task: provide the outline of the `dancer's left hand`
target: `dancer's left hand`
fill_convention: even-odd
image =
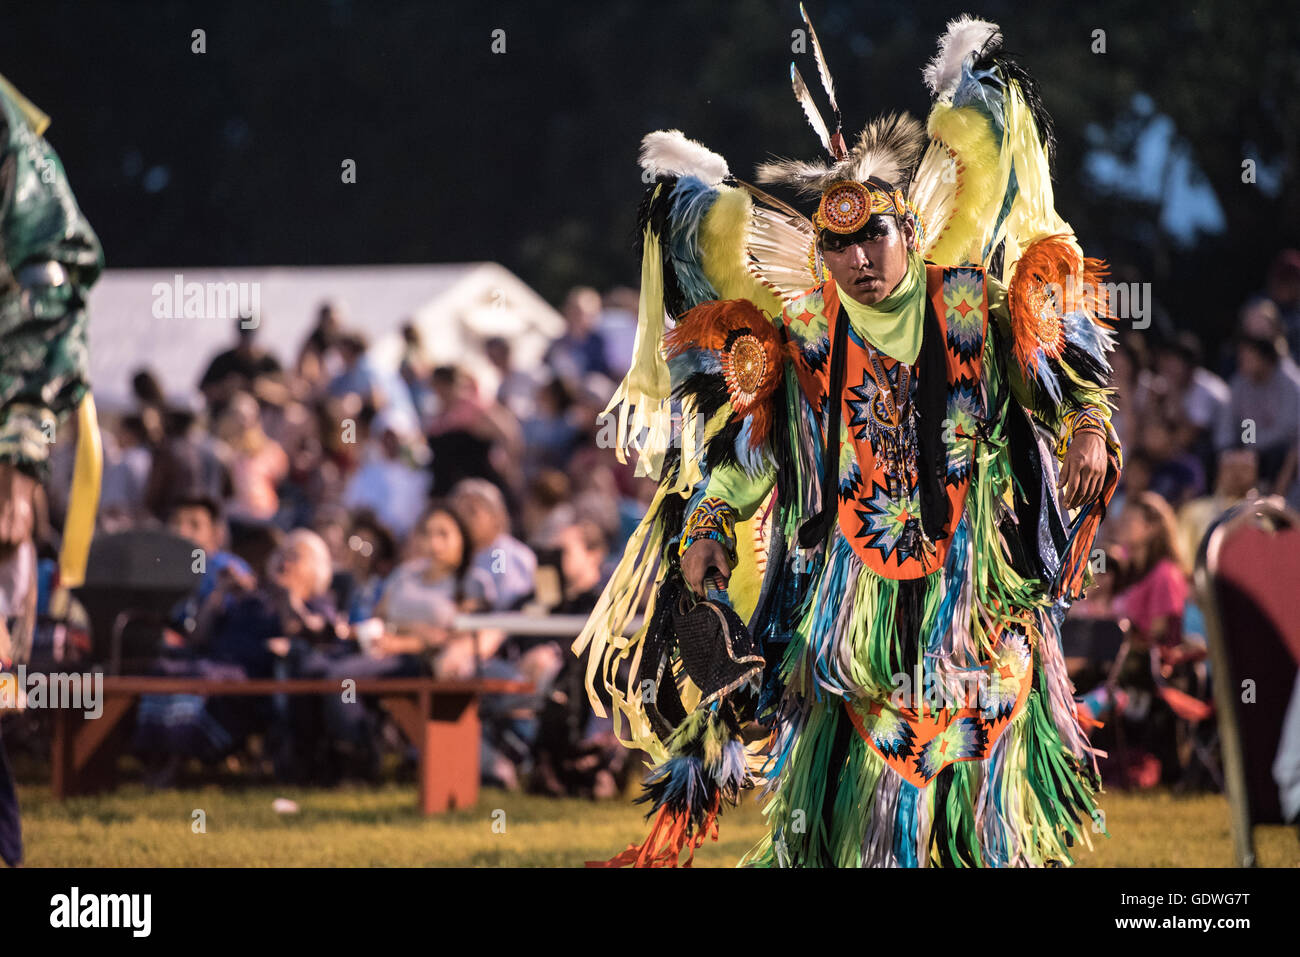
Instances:
[[[1107,454],[1105,438],[1095,431],[1081,431],[1072,437],[1059,475],[1058,488],[1064,489],[1065,505],[1073,510],[1091,502],[1100,495],[1107,472]]]

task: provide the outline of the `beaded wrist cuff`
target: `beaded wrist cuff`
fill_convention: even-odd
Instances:
[[[736,513],[726,501],[717,497],[709,496],[700,502],[690,516],[685,526],[679,545],[679,554],[683,553],[695,541],[706,538],[716,540],[722,544],[733,567],[737,562],[735,530]]]
[[[1094,432],[1109,440],[1111,432],[1107,411],[1097,406],[1085,406],[1068,411],[1063,418],[1061,435],[1057,444],[1057,455],[1064,455],[1072,438],[1077,434],[1084,432]]]

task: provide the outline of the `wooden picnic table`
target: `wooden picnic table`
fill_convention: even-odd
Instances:
[[[419,808],[424,815],[473,806],[478,800],[481,731],[478,710],[479,697],[485,694],[526,694],[534,690],[530,683],[499,679],[442,680],[430,678],[353,679],[357,696],[375,696],[419,754]],[[214,696],[328,695],[342,693],[339,679],[266,679],[224,680],[197,678],[105,675],[103,681],[103,711],[98,719],[87,719],[81,710],[63,708],[55,709],[52,751],[52,789],[55,799],[111,789],[115,783],[114,771],[122,736],[114,733],[144,694],[178,694]]]

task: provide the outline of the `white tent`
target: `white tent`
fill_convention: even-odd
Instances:
[[[214,355],[232,346],[239,314],[234,298],[259,306],[258,343],[290,367],[316,321],[318,306],[327,299],[341,305],[347,326],[366,334],[374,361],[395,367],[401,356],[401,327],[408,319],[419,327],[431,358],[437,363],[457,363],[476,375],[485,391],[496,389],[497,377],[482,355],[483,340],[496,334],[509,339],[517,367],[536,368],[549,342],[564,332],[564,319],[522,280],[497,263],[297,267],[146,269],[107,269],[92,290],[89,301],[91,374],[98,405],[110,410],[129,404],[131,375],[144,366],[155,372],[168,396],[197,395],[197,383]]]

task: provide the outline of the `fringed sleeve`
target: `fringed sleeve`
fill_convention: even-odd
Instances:
[[[1101,280],[1106,272],[1098,261],[1084,259],[1072,237],[1052,236],[1031,244],[1016,266],[1010,287],[988,278],[990,313],[1010,342],[1007,373],[1014,397],[1053,438],[1053,452],[1062,461],[1075,435],[1088,430],[1103,436],[1108,450],[1107,474],[1099,498],[1079,508],[1069,527],[1067,543],[1052,591],[1053,597],[1072,600],[1080,596],[1091,581],[1088,568],[1092,545],[1116,488],[1122,466],[1122,450],[1111,420],[1110,366],[1106,354],[1113,349],[1113,333],[1102,323],[1109,318]]]
[[[724,602],[702,611],[705,623],[714,624],[713,613],[728,619],[727,632],[711,636],[684,625],[683,584],[674,566],[685,548],[704,537],[717,540],[728,554],[734,585],[756,585],[753,534],[738,542],[737,521],[750,518],[775,484],[776,469],[771,447],[775,406],[784,368],[783,338],[771,317],[748,299],[706,301],[682,313],[663,339],[672,403],[681,411],[672,433],[676,441],[665,460],[680,475],[690,446],[692,485],[687,489],[666,475],[659,492],[682,507],[676,510],[660,509],[655,523],[660,560],[642,628],[629,640],[609,639],[591,673],[604,675],[618,724],[620,716],[628,719],[633,741],[649,753],[655,762],[642,799],[650,803],[653,822],[649,836],[599,866],[676,866],[683,849],[692,852],[710,833],[716,837],[718,817],[752,780],[733,693],[744,697],[748,708],[765,660],[758,653],[731,661],[745,663],[750,670],[719,689],[715,698],[686,695],[676,684],[679,667],[703,691],[702,676],[691,671],[691,661],[751,640],[737,611]],[[627,661],[625,690],[609,678]],[[626,572],[622,563],[614,581]]]
[[[771,448],[775,392],[782,381],[785,356],[784,339],[776,319],[781,303],[746,271],[744,246],[752,205],[745,191],[689,176],[662,179],[650,187],[641,210],[642,295],[634,366],[605,411],[617,411],[617,452],[638,452],[638,473],[658,480],[659,488],[572,650],[587,657],[586,686],[595,712],[605,715],[603,697],[611,703],[615,735],[660,761],[668,756],[663,741],[648,720],[634,683],[659,588],[667,579],[688,518],[716,474],[720,489],[728,467],[753,478],[773,471]],[[642,610],[642,626],[634,630],[634,620]]]
[[[696,541],[705,538],[717,540],[724,546],[733,569],[738,561],[735,527],[738,522],[747,521],[768,498],[775,483],[776,474],[774,466],[770,466],[759,475],[752,476],[739,467],[723,465],[711,470],[703,497],[687,518],[680,542],[680,553],[684,554],[687,548]]]

